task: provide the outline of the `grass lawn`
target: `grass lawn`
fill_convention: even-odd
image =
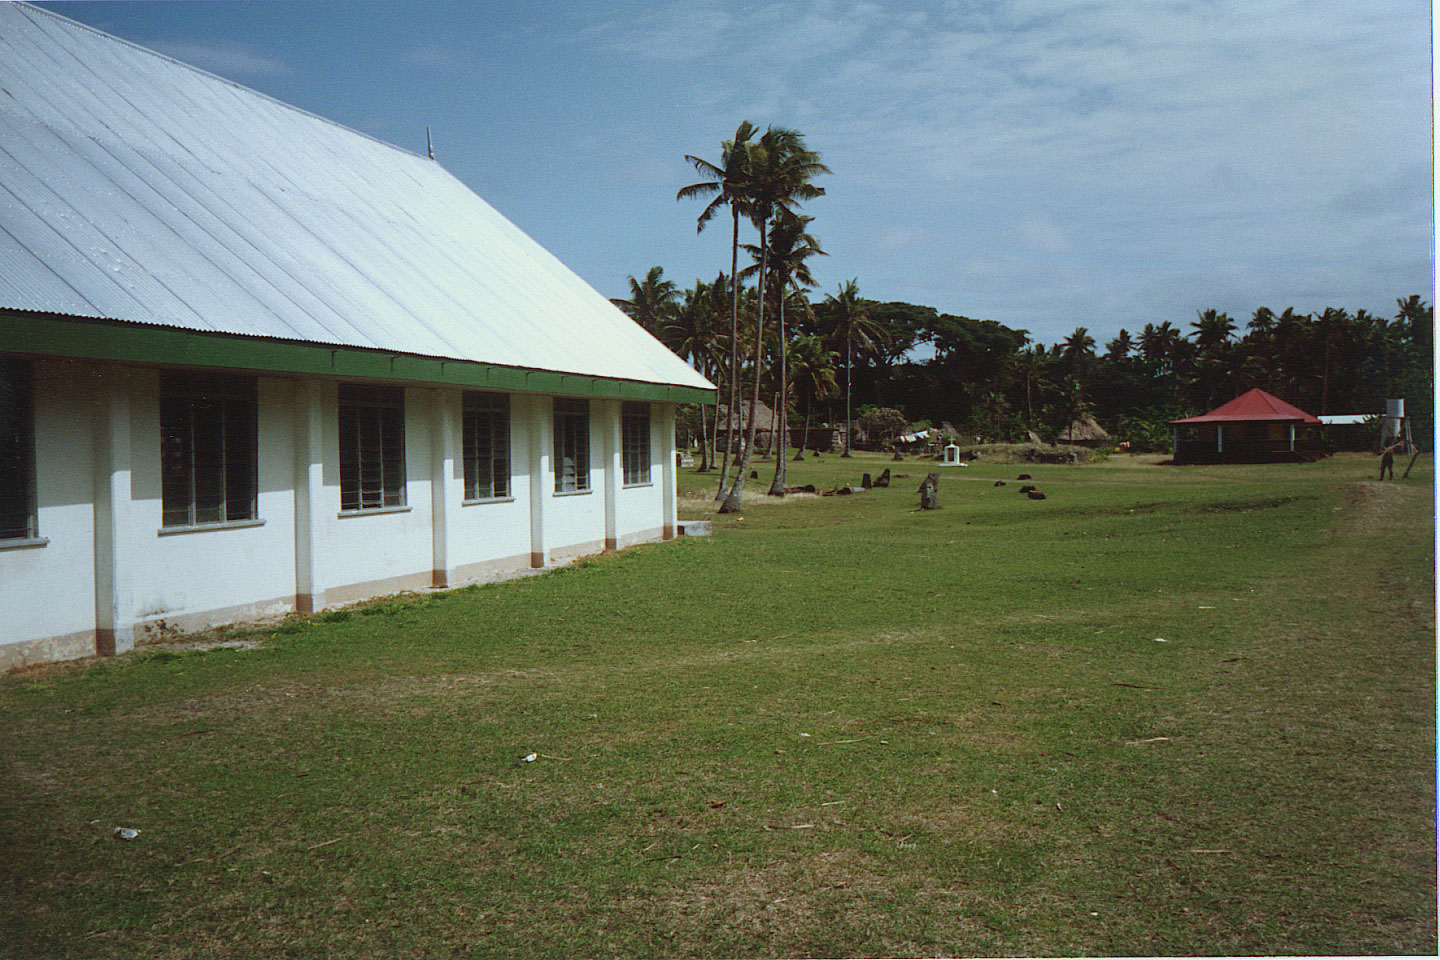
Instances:
[[[1375,483],[1375,458],[1343,455],[1317,464],[1174,468],[1125,457],[1078,467],[975,466],[942,472],[939,511],[918,513],[916,489],[929,464],[863,456],[791,464],[791,483],[829,485],[889,466],[910,476],[863,495],[750,503],[742,518],[716,517],[716,536],[640,547],[520,581],[376,603],[225,635],[253,648],[162,651],[34,670],[0,680],[0,953],[9,956],[728,956],[1436,953],[1434,474],[1427,456],[1405,482]],[[713,477],[682,472],[683,516],[709,511]],[[1049,497],[1040,503],[1017,493],[1023,468]],[[112,838],[117,825],[141,830],[132,842]]]

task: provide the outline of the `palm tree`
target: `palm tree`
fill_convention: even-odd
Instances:
[[[852,406],[852,378],[854,349],[857,345],[863,350],[872,349],[884,336],[883,328],[869,317],[863,301],[859,297],[857,279],[851,279],[838,288],[837,295],[826,295],[826,303],[830,310],[830,333],[835,340],[844,340],[846,353],[846,432],[844,457],[851,457],[851,435],[853,431]]]
[[[1198,321],[1192,324],[1195,342],[1203,353],[1229,341],[1236,329],[1236,325],[1228,315],[1209,309],[1202,313],[1197,312]]]
[[[1040,387],[1042,392],[1047,385],[1045,376],[1048,359],[1045,347],[1037,343],[1017,354],[1014,364],[1016,375],[1024,384],[1025,422],[1027,431],[1034,429],[1036,425],[1033,398],[1035,388]]]
[[[813,287],[816,283],[805,260],[816,255],[826,255],[816,239],[804,229],[814,219],[782,209],[771,225],[769,244],[770,269],[775,281],[776,296],[779,369],[778,380],[778,397],[775,410],[783,425],[788,423],[788,408],[787,341],[784,323],[785,304],[793,292],[797,294],[801,288]],[[783,432],[781,450],[777,457],[775,474],[768,495],[783,496],[786,478]],[[746,249],[758,258],[756,265],[742,272],[743,276],[758,269],[759,248],[747,244]],[[802,296],[798,298],[808,313],[810,304]]]
[[[632,296],[628,299],[611,299],[612,303],[653,336],[660,338],[664,327],[673,318],[679,294],[674,282],[663,279],[663,269],[659,266],[652,266],[643,281],[637,281],[633,275],[629,279]]]
[[[1106,357],[1113,361],[1121,361],[1127,358],[1136,345],[1127,329],[1122,328],[1116,337],[1106,345]]]
[[[1164,321],[1160,325],[1146,324],[1139,337],[1139,346],[1141,354],[1153,375],[1164,376],[1172,372],[1176,344],[1181,339],[1180,332],[1171,325],[1169,321]]]
[[[1322,341],[1322,361],[1320,415],[1329,414],[1329,398],[1330,376],[1334,346],[1339,334],[1350,321],[1348,313],[1342,309],[1326,308],[1319,319],[1319,334]]]
[[[837,390],[836,377],[837,354],[826,348],[824,339],[818,335],[799,335],[790,346],[790,372],[797,392],[806,398],[806,411],[804,431],[794,460],[803,460],[804,443],[808,439],[814,400],[827,398]]]
[[[699,197],[712,197],[697,219],[698,234],[722,206],[729,206],[732,217],[732,260],[730,277],[734,278],[737,272],[739,243],[738,234],[740,217],[749,211],[753,145],[751,141],[757,130],[747,119],[738,126],[733,138],[722,142],[721,159],[718,165],[691,155],[684,157],[704,179],[677,191],[677,200]],[[738,284],[731,283],[731,350],[729,372],[730,401],[728,406],[732,419],[739,402],[739,376],[738,331],[739,319]],[[720,499],[725,489],[732,437],[730,422],[727,418],[726,437],[716,500]]]
[[[1062,344],[1061,354],[1067,373],[1073,376],[1082,373],[1092,356],[1096,341],[1088,333],[1087,327],[1078,327]]]
[[[717,379],[716,368],[722,365],[719,332],[719,315],[714,305],[713,286],[697,279],[694,289],[685,291],[683,301],[670,322],[663,328],[661,339],[669,348],[705,376]],[[702,404],[700,412],[702,448],[699,472],[707,472],[711,465],[711,447],[707,431],[705,410]]]
[[[1275,324],[1275,315],[1270,308],[1262,306],[1256,309],[1247,325],[1247,329],[1258,338],[1267,338],[1272,334]]]
[[[1059,430],[1071,431],[1068,439],[1073,441],[1073,424],[1091,409],[1084,392],[1083,385],[1077,377],[1067,376],[1063,380],[1056,406],[1057,422],[1057,441],[1059,437]]]
[[[760,260],[756,291],[757,314],[754,365],[754,391],[751,399],[749,427],[741,450],[740,461],[732,487],[720,509],[721,513],[738,512],[741,508],[741,494],[756,432],[755,410],[759,403],[764,334],[765,287],[767,279],[770,219],[778,211],[793,211],[794,204],[823,195],[824,190],[810,182],[816,175],[830,172],[819,159],[819,154],[805,147],[803,137],[799,132],[786,128],[769,127],[751,151],[748,179],[748,202],[750,219],[760,233]]]

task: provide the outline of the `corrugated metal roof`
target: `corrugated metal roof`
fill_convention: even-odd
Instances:
[[[1171,424],[1190,424],[1215,422],[1296,421],[1312,424],[1320,424],[1320,419],[1258,388],[1252,389],[1206,414],[1170,421]]]
[[[35,7],[0,2],[0,307],[393,351],[642,382],[709,388],[709,383],[436,162],[366,136],[202,71]]]

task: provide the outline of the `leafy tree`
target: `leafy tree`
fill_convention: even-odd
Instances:
[[[891,444],[897,436],[904,432],[908,426],[909,422],[901,411],[887,407],[870,407],[861,414],[858,423],[873,443],[877,443],[883,447]]]

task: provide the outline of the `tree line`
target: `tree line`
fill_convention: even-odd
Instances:
[[[696,221],[699,231],[724,212],[731,225],[731,268],[682,290],[657,266],[630,282],[630,296],[612,302],[717,385],[726,416],[714,417],[698,405],[680,413],[701,440],[701,470],[718,469],[717,499],[723,512],[737,511],[757,439],[756,405],[763,401],[775,411],[782,446],[790,426],[843,422],[847,456],[856,416],[896,410],[910,423],[951,423],[963,432],[999,441],[1056,436],[1078,417],[1092,413],[1115,438],[1141,450],[1166,448],[1169,420],[1207,411],[1255,386],[1315,414],[1381,412],[1387,397],[1404,397],[1418,435],[1428,434],[1433,418],[1433,307],[1416,295],[1397,300],[1393,318],[1335,307],[1312,314],[1258,307],[1243,324],[1216,309],[1201,311],[1185,330],[1166,321],[1120,332],[1101,347],[1084,326],[1050,346],[1033,341],[1029,332],[992,321],[942,313],[930,306],[865,299],[853,279],[818,297],[809,262],[825,253],[800,205],[825,195],[814,179],[830,172],[798,131],[772,126],[762,133],[747,120],[722,144],[717,162],[685,156],[702,179],[679,190],[676,198],[707,201]],[[768,493],[784,495],[786,455],[781,446]]]

